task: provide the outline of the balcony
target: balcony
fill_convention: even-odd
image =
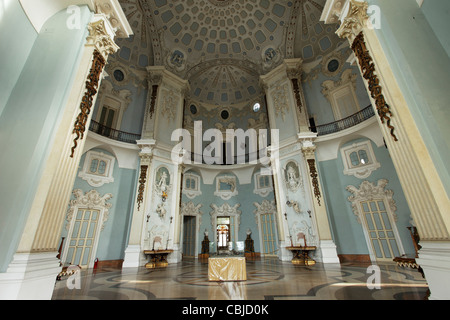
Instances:
[[[365,108],[354,114],[345,118],[331,123],[320,125],[315,127],[311,127],[310,130],[314,132],[317,132],[318,136],[322,136],[338,132],[354,126],[367,120],[371,118],[376,114],[371,104]]]
[[[128,143],[136,144],[136,141],[141,139],[141,135],[139,134],[130,133],[117,130],[107,127],[93,120],[92,120],[90,124],[89,130],[102,136],[118,141]]]

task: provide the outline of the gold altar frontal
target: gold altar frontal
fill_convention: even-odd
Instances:
[[[208,277],[209,281],[247,281],[246,264],[246,257],[210,257],[208,260]]]
[[[293,252],[293,256],[294,256],[291,262],[296,265],[315,265],[316,261],[312,259],[309,255],[310,250],[311,251],[315,251],[317,247],[313,246],[293,246],[289,247],[285,248]]]
[[[165,267],[167,267],[168,264],[167,259],[167,255],[173,252],[173,250],[168,249],[170,250],[144,250],[144,254],[150,256],[151,261],[146,264],[145,267],[149,269]]]

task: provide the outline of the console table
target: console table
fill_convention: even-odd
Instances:
[[[247,281],[246,265],[246,261],[245,257],[210,257],[208,260],[208,275],[209,281]]]
[[[290,251],[292,251],[293,255],[292,263],[298,265],[313,265],[317,262],[309,256],[309,251],[314,251],[316,250],[316,246],[292,246],[290,247],[285,247]]]
[[[150,256],[150,262],[149,262],[144,266],[147,268],[158,268],[165,267],[168,265],[167,258],[168,254],[172,253],[174,251],[170,249],[167,250],[144,250],[144,254]]]

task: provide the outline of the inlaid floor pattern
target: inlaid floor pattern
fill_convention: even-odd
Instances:
[[[185,261],[160,269],[130,268],[95,271],[89,270],[81,270],[78,288],[68,285],[68,276],[56,282],[52,300],[248,300],[421,300],[426,299],[428,287],[426,281],[416,269],[400,267],[392,263],[378,264],[379,274],[374,272],[370,265],[354,264],[326,264],[318,263],[313,266],[296,266],[289,262],[266,258],[257,260],[246,260],[247,281],[237,282],[208,282],[208,261]]]

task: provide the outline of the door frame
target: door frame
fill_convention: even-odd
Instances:
[[[184,244],[185,236],[184,238],[185,227],[184,229],[185,223],[185,217],[194,217],[195,219],[194,241],[194,252],[193,257],[196,258],[198,257],[198,243],[199,223],[199,217],[196,215],[188,214],[184,214],[180,217],[182,217],[181,240],[181,249],[183,256],[185,255],[184,250]]]
[[[66,225],[67,235],[61,260],[64,264],[67,257],[70,242],[72,238],[72,235],[75,222],[79,209],[86,210],[95,210],[99,211],[96,234],[94,240],[87,268],[93,268],[100,238],[101,231],[103,231],[107,221],[110,209],[112,205],[106,201],[112,198],[112,194],[109,193],[102,196],[94,189],[84,194],[82,190],[76,188],[73,192],[77,200],[71,200],[69,209],[66,216]]]
[[[404,255],[405,251],[396,225],[397,217],[395,212],[397,208],[393,196],[393,191],[385,189],[385,188],[388,183],[388,179],[379,179],[376,185],[366,180],[362,182],[359,188],[352,186],[347,186],[347,190],[353,194],[348,199],[352,205],[352,209],[362,227],[368,250],[371,261],[375,263],[382,260],[377,260],[367,227],[362,206],[362,202],[371,201],[383,201],[394,235],[400,255]]]

